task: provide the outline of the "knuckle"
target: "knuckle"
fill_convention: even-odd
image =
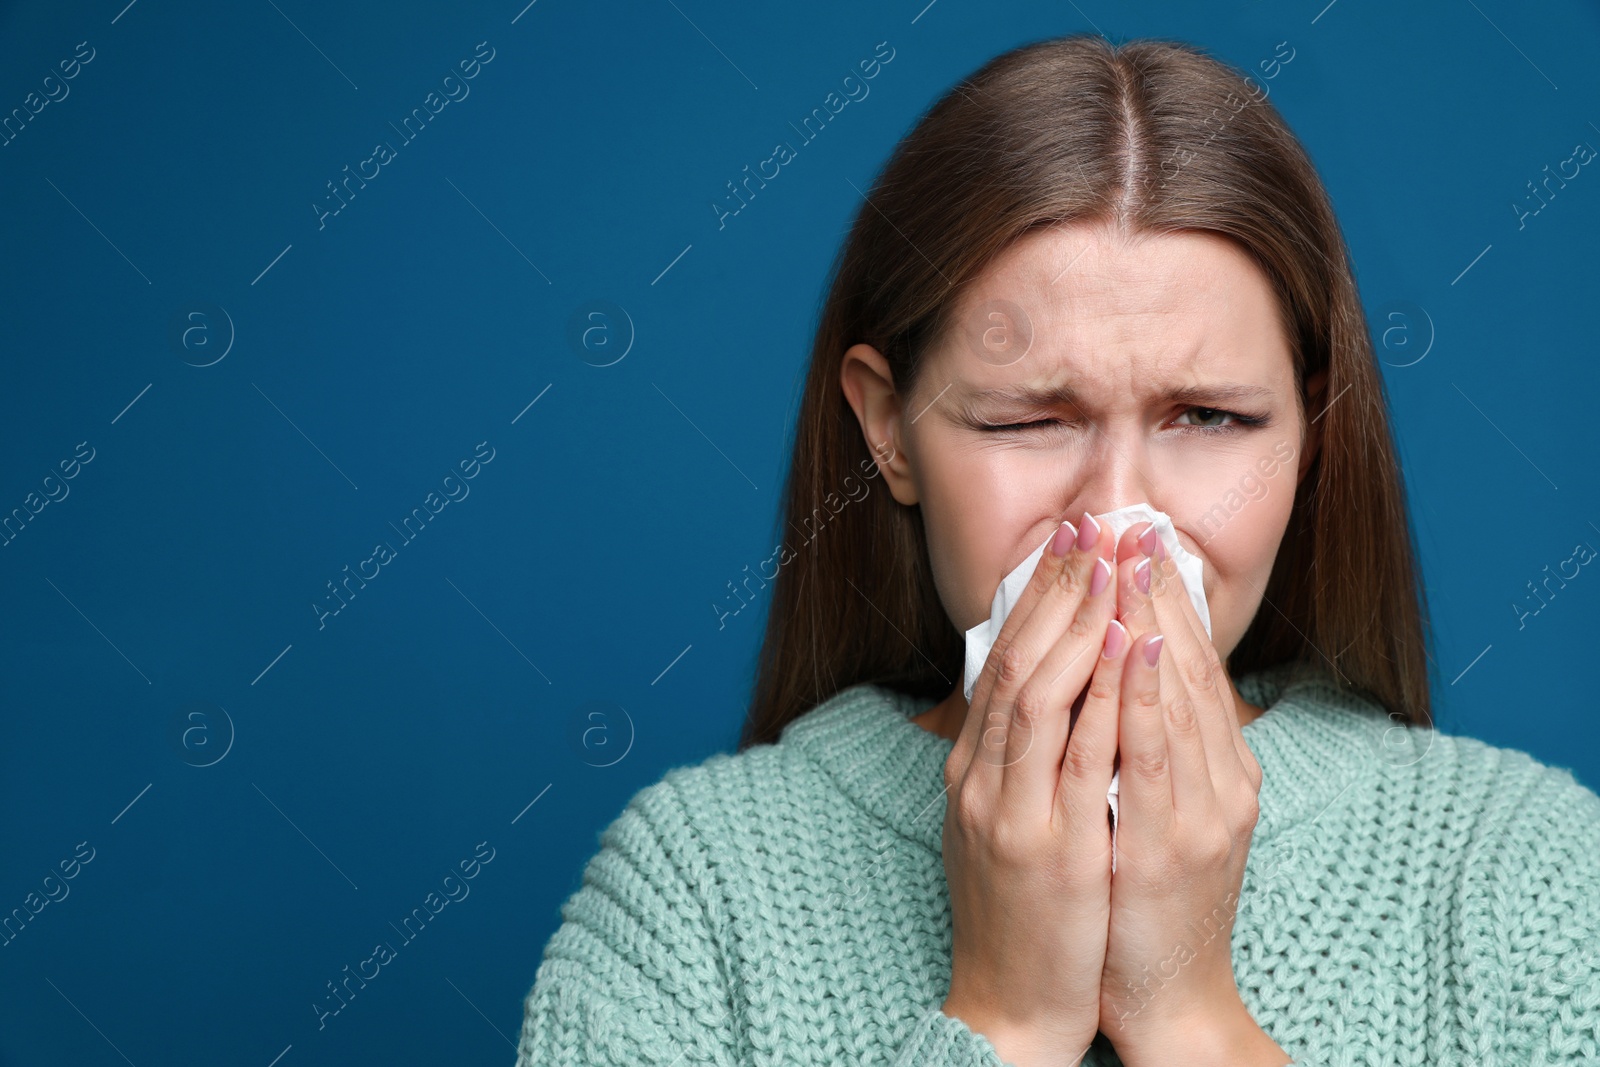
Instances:
[[[1134,637],[1146,630],[1154,628],[1159,621],[1155,616],[1152,604],[1148,601],[1141,601],[1136,598],[1118,615],[1125,625],[1134,624],[1130,627],[1134,632]]]
[[[1032,833],[1014,817],[998,817],[989,829],[987,850],[994,859],[1004,864],[1020,864],[1030,856],[1032,851]]]
[[[1212,663],[1206,657],[1188,662],[1185,666],[1184,673],[1186,683],[1197,692],[1208,692],[1216,686]]]
[[[1027,654],[1025,649],[1012,640],[1003,651],[997,661],[997,672],[999,685],[1008,687],[1016,684],[1023,675],[1026,668]]]
[[[1003,758],[1012,724],[1010,717],[996,711],[990,711],[986,717],[988,724],[983,730],[979,739],[979,749],[976,756],[987,761],[996,761]]]
[[[1090,679],[1087,692],[1086,701],[1105,702],[1113,701],[1118,693],[1118,682],[1112,673],[1113,667],[1101,670],[1097,669]],[[1102,657],[1100,667],[1113,662]]]
[[[982,829],[987,819],[985,807],[974,790],[961,789],[956,793],[951,808],[952,818],[956,826],[968,834],[973,834]]]
[[[1232,851],[1232,839],[1230,834],[1221,828],[1199,833],[1194,839],[1191,846],[1200,860],[1208,866],[1220,865],[1226,862]]]
[[[1048,592],[1059,580],[1059,571],[1065,563],[1052,563],[1056,558],[1047,551],[1041,558],[1040,563],[1036,567],[1032,576],[1031,584],[1040,596]],[[1070,554],[1066,559],[1070,561]]]
[[[1136,712],[1147,712],[1158,707],[1161,703],[1159,690],[1155,689],[1137,691],[1133,697],[1133,707]]]
[[[1238,823],[1242,829],[1252,831],[1257,824],[1259,819],[1260,810],[1258,797],[1254,790],[1249,790],[1239,802],[1236,809],[1238,813]]]
[[[1092,622],[1083,612],[1076,612],[1068,625],[1066,634],[1074,639],[1080,641],[1088,638],[1092,632]]]
[[[1150,782],[1159,781],[1167,775],[1169,764],[1168,758],[1165,752],[1141,752],[1130,758],[1124,757],[1123,765],[1136,775]]]
[[[1036,682],[1030,681],[1023,686],[1016,696],[1013,707],[1013,720],[1017,727],[1029,730],[1042,721],[1048,713],[1047,697]]]
[[[1245,755],[1244,764],[1247,774],[1252,786],[1252,795],[1258,794],[1262,786],[1264,777],[1262,769],[1258,761],[1247,748]]]
[[[1041,559],[1031,575],[1028,588],[1037,594],[1042,594],[1056,581],[1050,561],[1051,555],[1047,552]]]
[[[1087,741],[1082,733],[1075,730],[1067,745],[1062,764],[1062,771],[1071,778],[1086,779],[1101,766],[1103,761],[1101,753]]]
[[[965,768],[957,760],[957,749],[953,749],[943,765],[943,785],[948,794],[958,794],[959,787],[964,775]]]
[[[1060,589],[1067,592],[1076,592],[1086,586],[1085,575],[1081,568],[1081,561],[1071,561],[1070,558],[1068,564],[1062,568],[1057,584]]]
[[[1151,590],[1149,595],[1153,599],[1160,598],[1167,590],[1169,583],[1168,577],[1164,574],[1159,566],[1153,566],[1149,569]]]
[[[1178,697],[1168,703],[1166,711],[1169,727],[1177,735],[1187,737],[1197,733],[1199,728],[1194,703],[1186,697]]]

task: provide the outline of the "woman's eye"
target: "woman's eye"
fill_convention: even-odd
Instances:
[[[1194,412],[1202,421],[1184,424],[1202,432],[1229,433],[1243,431],[1268,425],[1272,419],[1269,413],[1249,414],[1200,406],[1191,406],[1184,411],[1183,416]],[[1209,420],[1218,418],[1232,420],[1227,422],[1214,422]]]
[[[1017,423],[992,425],[988,424],[979,424],[978,429],[988,432],[1009,432],[1058,425],[1061,420],[1051,419]]]
[[[1268,421],[1268,415],[1252,415],[1221,409],[1198,406],[1190,406],[1180,415],[1178,425],[1185,425],[1197,430],[1221,432],[1238,430],[1265,425]],[[1074,424],[1055,418],[1002,424],[974,423],[979,431],[995,433],[1010,433],[1047,430],[1069,427]],[[1191,417],[1189,421],[1181,421]]]
[[[1194,406],[1187,409],[1183,414],[1197,413],[1200,419],[1207,420],[1214,418],[1232,418],[1238,421],[1239,415],[1220,409]],[[1207,421],[1203,424],[1213,428],[1219,428],[1227,423],[1212,423]]]

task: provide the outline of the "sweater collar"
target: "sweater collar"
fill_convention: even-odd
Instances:
[[[1329,673],[1308,662],[1283,663],[1235,679],[1242,697],[1266,711],[1241,729],[1263,772],[1254,844],[1266,841],[1288,828],[1313,820],[1355,782],[1386,767],[1409,766],[1427,743],[1424,737],[1403,732],[1373,699],[1349,688],[1338,689]],[[849,800],[877,820],[935,852],[941,851],[945,798],[942,769],[954,743],[909,721],[935,703],[879,684],[860,683],[841,690],[785,727],[779,743],[796,747],[822,768]]]

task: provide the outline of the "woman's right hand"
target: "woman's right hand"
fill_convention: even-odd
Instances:
[[[951,984],[942,1009],[988,1039],[1006,1063],[1027,1067],[1078,1064],[1097,1033],[1102,973],[1110,916],[1111,845],[1107,799],[1118,735],[1117,682],[1130,639],[1115,615],[1114,538],[1086,512],[1079,530],[1063,522],[1003,626],[977,682],[964,724],[944,767],[947,801],[942,854],[951,897],[953,934]],[[1073,722],[1071,708],[1087,686],[1081,712]]]

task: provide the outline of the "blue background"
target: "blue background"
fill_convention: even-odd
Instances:
[[[512,1062],[524,993],[600,830],[665,769],[735,746],[766,605],[717,621],[728,583],[769,555],[800,380],[830,260],[875,172],[924,107],[996,52],[1077,30],[1189,40],[1250,71],[1286,40],[1295,57],[1264,84],[1321,169],[1347,233],[1389,385],[1436,630],[1433,671],[1441,727],[1528,751],[1600,785],[1591,686],[1600,582],[1591,565],[1520,626],[1516,604],[1582,542],[1599,549],[1594,305],[1600,165],[1589,165],[1520,229],[1513,205],[1582,141],[1600,147],[1600,10],[1584,3],[1244,3],[812,4],[781,11],[710,1],[323,6],[288,0],[219,5],[10,4],[0,16],[0,113],[9,114],[86,40],[94,56],[0,151],[4,221],[0,514],[65,487],[0,550],[4,672],[0,914],[19,907],[83,841],[94,857],[0,952],[0,1061],[10,1064]],[[885,40],[895,56],[814,141],[801,145],[791,129]],[[394,130],[482,41],[494,56],[409,144]],[[319,1029],[315,1005],[383,939],[402,946],[376,979]],[[717,220],[727,185],[788,140],[799,153],[739,214]],[[335,615],[327,586],[387,539],[397,554]],[[396,154],[336,215],[327,188],[382,141]],[[460,896],[406,943],[393,926],[449,885]],[[446,491],[458,494],[407,544],[394,526]],[[469,882],[445,880],[482,842],[493,857]],[[475,478],[446,482],[486,442]]]

